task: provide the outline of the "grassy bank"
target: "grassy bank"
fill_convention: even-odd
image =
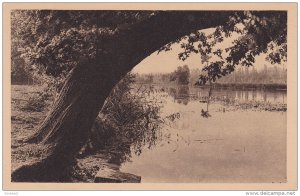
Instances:
[[[116,168],[123,162],[130,159],[131,153],[141,153],[141,147],[145,145],[153,145],[157,137],[156,133],[156,129],[160,120],[158,115],[159,109],[159,105],[154,105],[157,103],[155,98],[151,99],[143,93],[147,92],[140,88],[143,91],[131,94],[130,88],[126,81],[120,83],[113,91],[108,99],[106,104],[99,115],[92,130],[90,139],[77,156],[77,163],[74,167],[70,182],[93,182],[96,174],[100,168]],[[12,126],[11,134],[12,164],[12,171],[20,166],[30,164],[44,158],[47,153],[45,146],[41,145],[23,143],[23,139],[28,137],[35,131],[46,116],[53,101],[53,97],[42,92],[46,91],[40,86],[14,85],[11,87],[12,93],[12,98],[11,102],[12,108],[11,122]]]
[[[39,96],[43,90],[40,86],[13,85],[11,89],[12,90],[11,111],[11,123],[12,127],[11,132],[11,155],[12,171],[22,165],[30,164],[32,162],[37,161],[43,158],[45,154],[45,150],[38,145],[32,144],[24,144],[22,140],[32,134],[46,116],[47,113],[52,102],[51,100],[39,100]],[[71,182],[93,182],[96,174],[99,171],[100,167],[111,167],[115,164],[111,163],[116,153],[103,150],[96,154],[92,154],[77,158],[77,164],[74,169],[74,171]]]

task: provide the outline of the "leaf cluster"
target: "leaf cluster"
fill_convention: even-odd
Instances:
[[[180,43],[183,51],[178,54],[178,58],[183,61],[187,59],[193,54],[199,55],[200,61],[203,66],[202,73],[199,77],[197,84],[203,85],[209,82],[213,82],[220,78],[233,72],[237,66],[245,66],[249,67],[254,65],[256,56],[263,54],[266,54],[266,60],[267,60],[274,64],[277,63],[285,62],[287,58],[287,47],[286,43],[287,31],[287,12],[259,11],[246,11],[244,12],[237,12],[228,18],[228,20],[224,25],[216,27],[208,33],[204,33],[203,31],[196,31],[162,47],[159,51],[169,51],[174,43]],[[232,39],[231,44],[224,47],[223,44],[226,39]]]

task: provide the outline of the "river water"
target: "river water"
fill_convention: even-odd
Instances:
[[[269,106],[286,104],[286,91],[248,90],[212,89],[211,93],[214,99],[207,104],[209,89],[181,86],[177,87],[157,87],[163,101],[161,112],[162,117],[172,116],[161,126],[161,140],[149,149],[145,147],[139,156],[132,154],[131,160],[121,164],[121,171],[142,176],[142,183],[157,183],[161,182],[172,183],[196,183],[200,182],[207,183],[238,182],[260,183],[285,182],[286,178],[286,111],[268,111],[254,107],[245,109],[238,107],[240,103],[258,103]]]

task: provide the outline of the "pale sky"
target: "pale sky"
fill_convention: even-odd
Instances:
[[[188,58],[184,61],[178,59],[178,53],[182,52],[183,50],[184,49],[180,48],[180,44],[173,44],[172,49],[173,50],[165,52],[163,51],[158,54],[157,55],[157,51],[153,53],[137,65],[132,71],[135,73],[169,73],[175,70],[179,66],[185,65],[186,64],[188,65],[190,69],[198,68],[202,68],[201,62],[199,54],[193,54]],[[269,62],[265,60],[265,55],[261,55],[257,57],[256,56],[255,67],[257,70],[262,69],[265,63],[268,66],[272,66]],[[218,45],[219,48],[223,48],[228,47],[237,36],[233,36],[233,37],[225,39],[222,43]],[[214,29],[207,29],[202,31],[203,32],[208,33],[212,31]]]

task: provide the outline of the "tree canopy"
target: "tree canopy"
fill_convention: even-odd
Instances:
[[[19,55],[27,62],[28,68],[42,74],[50,75],[55,77],[65,75],[83,59],[95,59],[98,52],[109,53],[112,48],[108,47],[109,40],[113,39],[123,30],[161,14],[168,13],[176,13],[176,11],[69,11],[47,10],[14,10],[11,15],[12,23],[12,48],[13,55]],[[266,53],[269,61],[273,63],[279,63],[286,60],[287,44],[286,46],[287,26],[287,13],[276,11],[237,11],[235,12],[229,12],[225,22],[214,27],[212,32],[208,34],[197,30],[177,39],[172,41],[161,47],[159,51],[166,51],[171,50],[172,44],[176,42],[181,44],[182,52],[178,54],[178,58],[184,61],[193,53],[199,54],[201,63],[205,64],[203,71],[207,74],[201,74],[199,83],[204,84],[209,80],[213,81],[234,71],[238,65],[247,66],[252,66],[255,60],[255,56]],[[218,45],[226,39],[231,37],[237,37],[233,40],[233,44],[225,48],[219,48]],[[226,11],[217,12],[223,15]]]
[[[104,11],[73,11],[41,10],[16,10],[12,12],[12,30],[13,48],[18,48],[17,51],[21,52],[22,55],[30,65],[32,69],[42,73],[56,77],[69,71],[83,59],[92,59],[96,57],[97,50],[101,50],[105,52],[110,49],[105,47],[105,43],[121,28],[141,20],[151,14],[150,12],[140,12]]]
[[[206,34],[200,31],[196,31],[175,42],[179,43],[181,41],[182,52],[178,54],[178,58],[185,61],[192,53],[199,54],[199,59],[204,66],[202,70],[207,73],[200,75],[198,84],[204,84],[208,81],[216,81],[216,79],[229,74],[233,72],[238,65],[250,67],[255,63],[255,57],[263,53],[267,54],[266,59],[272,63],[280,63],[287,60],[287,19],[286,12],[256,12],[246,11],[244,12],[237,12],[229,17],[228,21],[224,24],[213,29],[212,33]],[[218,45],[226,39],[231,37],[235,37],[231,45],[224,48],[219,48]],[[163,50],[167,51],[171,49],[172,42],[161,48],[160,51]]]

